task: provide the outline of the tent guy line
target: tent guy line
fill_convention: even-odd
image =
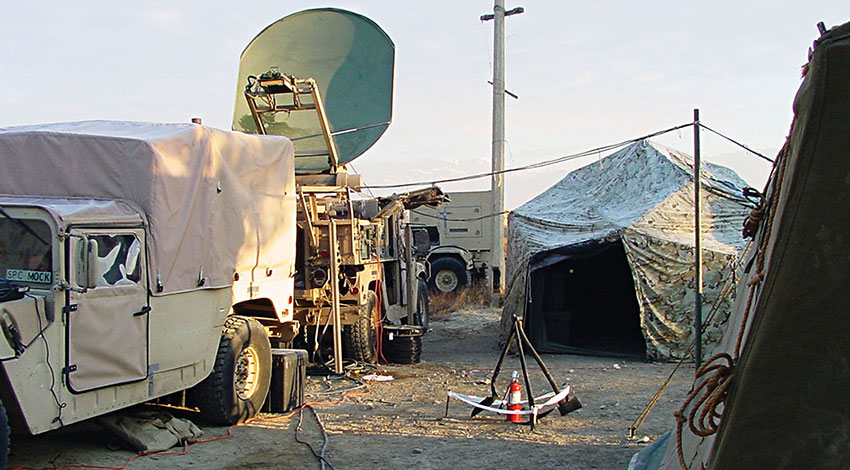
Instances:
[[[766,156],[731,138],[701,123],[700,122],[700,127],[721,137],[736,145],[753,154],[766,161],[771,163],[775,163],[774,160]]]
[[[363,185],[356,189],[389,189],[416,186],[429,186],[446,183],[458,182],[490,177],[497,174],[503,174],[540,168],[568,161],[618,149],[637,142],[659,136],[698,124],[701,127],[721,137],[751,153],[769,162],[773,162],[773,160],[751,149],[747,146],[701,123],[690,122],[617,143],[603,146],[588,150],[514,168],[462,176],[437,180],[377,185]],[[491,214],[482,218],[496,216]]]
[[[685,128],[692,126],[693,122],[683,124],[636,138],[631,139],[617,143],[603,146],[577,153],[563,156],[519,167],[464,176],[439,180],[404,183],[381,185],[363,185],[362,188],[385,189],[413,186],[427,186],[445,183],[463,181],[488,177],[498,174],[502,174],[540,168],[568,161],[575,159],[613,150],[647,139]]]

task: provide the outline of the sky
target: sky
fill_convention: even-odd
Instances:
[[[368,184],[377,185],[431,180],[488,172],[491,166],[492,60],[493,25],[478,18],[493,11],[493,2],[481,0],[415,2],[366,0],[329,2],[290,1],[277,4],[224,1],[156,1],[134,2],[80,0],[76,1],[3,2],[0,22],[0,126],[97,119],[183,123],[200,116],[205,125],[229,130],[236,87],[245,81],[237,76],[239,54],[258,32],[280,18],[303,9],[331,6],[361,13],[380,25],[396,44],[393,122],[382,138],[352,164]],[[506,98],[506,168],[518,167],[635,138],[691,121],[696,107],[704,124],[772,158],[787,137],[802,66],[822,20],[828,28],[850,21],[846,1],[739,0],[691,1],[601,1],[507,0],[506,9],[522,5],[526,13],[506,18],[506,88],[520,98]],[[763,187],[771,165],[704,131],[701,135],[701,154],[705,160],[729,166],[756,188]],[[506,177],[506,209],[515,208],[551,186],[571,170],[601,158],[603,154]],[[654,139],[692,155],[693,130],[685,129]],[[441,186],[448,191],[489,189],[489,178]]]

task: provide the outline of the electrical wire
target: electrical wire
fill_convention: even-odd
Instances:
[[[510,209],[498,213],[490,214],[482,216],[470,218],[445,218],[425,213],[412,209],[411,212],[426,217],[442,221],[448,221],[465,222],[476,221],[491,218],[502,215],[511,213]]]
[[[546,167],[576,159],[615,150],[637,142],[680,130],[694,125],[694,122],[690,122],[617,143],[603,146],[577,153],[567,155],[523,166],[501,170],[443,179],[427,181],[377,185],[364,185],[355,189],[386,189],[403,188],[413,186],[431,186],[439,184],[465,181],[489,177],[500,174],[504,174]],[[723,138],[749,152],[769,162],[773,162],[773,160],[737,141],[699,122],[699,126]],[[483,218],[496,216],[492,214]]]
[[[295,437],[296,442],[306,445],[317,459],[319,460],[322,470],[327,466],[334,470],[334,466],[324,457],[328,443],[328,436],[325,428],[318,414],[310,404],[305,404],[300,411],[298,424],[296,428]],[[310,442],[301,439],[298,437],[302,427],[304,412],[308,409],[311,411],[321,431],[322,431],[323,441],[321,449],[317,452]]]
[[[41,318],[41,313],[38,308],[38,298],[28,293],[24,296],[31,298],[35,301],[35,309],[39,332],[25,345],[21,345],[24,351],[29,348],[40,338],[43,340],[45,349],[45,363],[48,367],[51,379],[49,390],[57,407],[57,415],[52,422],[59,422],[61,428],[65,426],[62,420],[62,410],[67,407],[67,403],[60,401],[55,390],[56,382],[55,371],[50,361],[50,354],[49,343],[44,334],[46,330],[51,324],[44,325]],[[20,357],[20,353],[12,357],[0,359],[0,362],[16,359]]]
[[[62,420],[62,411],[68,404],[60,401],[55,391],[56,380],[55,377],[55,372],[50,362],[50,358],[49,343],[44,334],[46,327],[42,329],[42,324],[40,314],[39,316],[37,311],[37,317],[40,331],[39,336],[43,339],[45,350],[45,362],[50,372],[51,382],[49,389],[58,408],[57,415],[54,419],[54,421],[59,423],[61,428],[65,426]],[[36,304],[36,310],[37,308],[37,302]]]
[[[335,395],[340,393],[345,394],[349,392],[366,388],[366,384],[350,375],[346,373],[343,378],[354,381],[357,383],[356,385],[342,389],[330,389],[320,392],[316,392],[316,395],[323,396]]]
[[[360,174],[351,162],[347,163],[347,164],[351,169],[354,174]],[[370,197],[374,199],[376,197],[372,190],[368,187],[365,187],[366,191],[369,193]]]
[[[32,340],[23,347],[27,350],[41,335],[43,338],[43,334],[50,325],[50,323],[42,328],[41,314],[38,308],[38,299],[30,294],[25,294],[26,296],[35,300],[34,307],[35,307],[36,315],[39,325],[39,331],[36,335]]]
[[[262,417],[255,417],[228,427],[225,435],[202,440],[184,442],[182,451],[144,452],[133,455],[121,466],[109,466],[78,464],[61,466],[41,467],[45,470],[64,470],[74,468],[83,468],[109,470],[124,470],[136,459],[146,456],[165,456],[186,455],[188,447],[195,445],[229,439],[232,435],[233,429],[244,426],[254,422],[270,422],[289,419],[302,412],[305,407],[326,406],[334,406],[342,403],[348,398],[369,395],[370,391],[367,384],[352,377],[348,377],[364,386],[356,388],[366,388],[366,392],[352,393],[348,390],[338,391],[344,395],[339,399],[334,401],[318,401],[308,402],[288,414],[266,418]],[[10,470],[36,470],[32,467],[25,466],[10,467]],[[327,436],[323,424],[319,421],[323,433]],[[315,409],[311,410],[316,413]]]

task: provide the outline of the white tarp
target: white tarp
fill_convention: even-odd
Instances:
[[[507,296],[503,313],[503,325],[510,325],[510,314],[526,312],[529,272],[557,261],[548,252],[589,242],[621,241],[632,273],[640,314],[640,322],[648,357],[657,360],[671,360],[681,357],[691,340],[694,305],[694,205],[693,162],[691,157],[649,141],[640,141],[600,160],[572,172],[546,191],[512,212],[509,217],[506,281]],[[741,235],[742,222],[751,209],[741,191],[747,184],[730,169],[705,163],[701,175],[704,190],[701,197],[705,283],[704,312],[709,311],[726,279],[739,251],[746,244]],[[717,340],[721,321],[730,306],[724,304],[719,315],[705,328],[704,341],[709,345]]]
[[[294,151],[291,142],[284,137],[258,136],[219,130],[192,124],[159,124],[134,122],[87,121],[0,129],[0,164],[5,170],[0,176],[0,194],[13,195],[122,199],[131,201],[143,210],[150,226],[150,285],[155,294],[159,282],[163,293],[231,285],[234,272],[250,271],[261,260],[263,266],[278,272],[290,272],[295,233]]]

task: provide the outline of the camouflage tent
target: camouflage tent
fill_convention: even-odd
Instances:
[[[509,215],[506,297],[502,326],[508,327],[511,314],[525,316],[525,328],[536,348],[545,352],[572,352],[639,356],[657,360],[675,360],[685,354],[692,339],[694,303],[694,210],[693,161],[689,156],[649,141],[641,141],[568,174],[565,178]],[[705,163],[702,174],[702,220],[704,259],[704,311],[708,312],[730,275],[743,243],[740,227],[751,206],[743,196],[744,181],[728,168]],[[726,299],[710,324],[705,325],[704,341],[707,346],[715,342],[731,301]]]

